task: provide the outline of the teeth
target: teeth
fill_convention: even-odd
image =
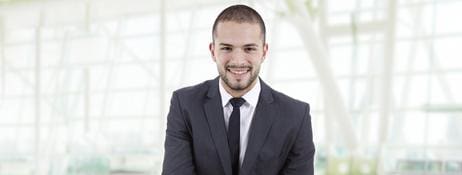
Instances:
[[[235,74],[241,75],[242,74],[246,74],[244,73],[248,72],[249,69],[235,68],[237,69],[228,69],[229,71]]]

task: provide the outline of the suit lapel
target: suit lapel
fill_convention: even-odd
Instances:
[[[249,138],[243,163],[241,169],[240,174],[244,175],[249,174],[255,162],[260,150],[264,143],[274,120],[278,114],[276,113],[278,112],[277,105],[273,103],[273,98],[271,90],[264,82],[260,80],[261,84],[261,89],[260,96],[255,112],[254,116],[249,133]]]
[[[207,120],[210,128],[211,135],[217,151],[224,170],[225,175],[231,175],[232,170],[231,165],[229,149],[225,127],[224,116],[222,106],[221,97],[218,91],[218,84],[219,82],[217,78],[209,83],[208,98],[205,103],[204,106],[205,111]]]

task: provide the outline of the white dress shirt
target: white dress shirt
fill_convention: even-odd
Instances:
[[[255,109],[257,105],[259,98],[260,90],[261,92],[260,80],[257,78],[255,86],[249,91],[241,97],[246,101],[240,108],[240,148],[239,161],[241,165],[244,159],[246,149],[248,141],[249,131],[253,117]],[[221,95],[224,115],[225,124],[228,129],[229,121],[233,108],[229,101],[232,97],[224,88],[222,84],[222,80],[220,78],[219,85],[219,90]]]

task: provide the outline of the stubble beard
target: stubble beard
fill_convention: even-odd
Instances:
[[[236,82],[236,84],[233,84],[226,74],[230,72],[227,72],[226,68],[222,70],[221,68],[219,72],[221,78],[226,85],[232,90],[237,91],[241,91],[245,90],[251,86],[254,81],[255,81],[259,74],[260,68],[258,67],[254,67],[249,71],[250,75],[250,77],[247,81],[242,83],[240,82]],[[253,68],[255,68],[255,70],[253,73]]]

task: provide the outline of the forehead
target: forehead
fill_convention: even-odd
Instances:
[[[262,41],[263,37],[261,30],[258,24],[259,23],[249,23],[245,22],[241,23],[231,21],[227,21],[225,22],[221,22],[217,24],[216,29],[214,36],[216,41],[225,43],[230,44],[243,44],[258,43]]]

